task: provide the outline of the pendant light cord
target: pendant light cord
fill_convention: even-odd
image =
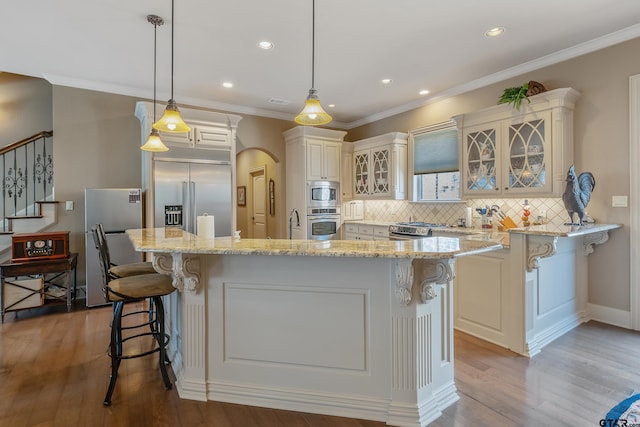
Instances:
[[[171,99],[174,100],[174,0],[170,3],[172,4],[171,9]]]
[[[312,83],[311,88],[315,90],[315,0],[312,0]]]
[[[153,123],[157,122],[156,121],[156,93],[157,71],[157,23],[154,22],[154,77],[153,108]]]

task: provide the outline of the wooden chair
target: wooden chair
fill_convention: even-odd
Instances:
[[[111,402],[121,361],[159,353],[159,365],[164,384],[167,390],[171,389],[172,385],[166,370],[167,359],[166,350],[170,337],[165,333],[164,310],[162,296],[168,295],[175,291],[170,276],[157,273],[136,275],[127,277],[114,278],[110,272],[108,259],[106,255],[105,241],[101,240],[98,226],[92,227],[93,239],[99,254],[105,299],[112,304],[113,310],[110,341],[108,353],[111,359],[111,378],[103,404],[109,406]],[[150,307],[156,308],[123,314],[124,303],[150,299]],[[152,337],[152,344],[150,349],[131,352],[125,352],[124,347],[148,338]],[[130,326],[123,326],[123,318],[143,314],[148,314],[146,320]],[[149,332],[140,332],[135,330],[145,327],[149,327]],[[132,330],[125,336],[124,331]]]

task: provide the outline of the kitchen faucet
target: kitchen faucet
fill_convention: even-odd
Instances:
[[[289,220],[289,239],[292,239],[292,230],[293,224],[292,220],[295,212],[296,220],[296,227],[300,227],[300,219],[299,214],[297,209],[293,208],[290,213]]]

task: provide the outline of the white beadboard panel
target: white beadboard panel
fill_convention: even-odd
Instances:
[[[224,283],[224,337],[225,357],[227,361],[240,360],[247,362],[292,365],[321,368],[362,371],[367,370],[367,329],[368,291],[360,289],[355,290],[318,287],[295,287],[265,283],[244,284],[240,283]],[[327,313],[333,314],[327,318]]]

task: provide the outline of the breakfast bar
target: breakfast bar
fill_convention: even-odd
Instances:
[[[453,371],[453,282],[456,258],[503,249],[502,243],[486,236],[444,237],[407,241],[327,241],[223,238],[207,239],[172,228],[127,230],[136,250],[152,253],[155,270],[172,275],[175,287],[181,291],[171,295],[165,303],[170,341],[170,355],[180,397],[189,399],[210,400],[382,421],[396,426],[425,426],[441,415],[442,410],[458,400]]]

